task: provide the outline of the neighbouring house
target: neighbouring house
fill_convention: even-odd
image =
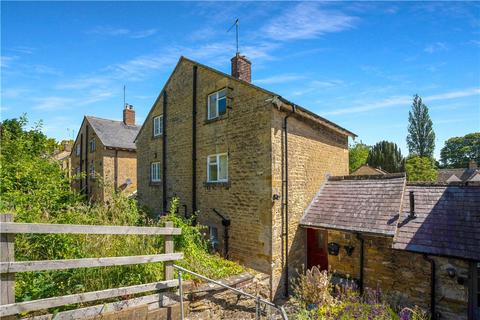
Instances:
[[[436,319],[479,319],[480,281],[480,186],[464,185],[446,185],[422,183],[407,184],[404,176],[397,174],[388,174],[375,177],[363,176],[330,177],[322,186],[299,223],[307,231],[306,264],[309,268],[315,265],[333,271],[337,277],[349,277],[356,280],[360,288],[378,288],[393,295],[404,304],[420,306],[431,311]]]
[[[476,183],[480,183],[480,170],[478,169],[476,161],[470,160],[468,168],[441,169],[438,170],[438,175],[437,182],[442,183],[454,183],[461,182]]]
[[[364,164],[349,174],[352,175],[383,175],[389,173],[379,168],[372,167],[367,164]]]
[[[123,113],[123,121],[104,119],[91,116],[85,116],[71,152],[71,161],[72,173],[76,178],[73,183],[73,188],[86,195],[89,200],[102,201],[108,200],[108,189],[129,194],[134,193],[137,188],[137,163],[136,148],[134,140],[139,131],[140,127],[135,124],[135,111],[133,106],[126,104]]]
[[[62,146],[63,150],[61,151],[57,151],[53,154],[52,159],[58,163],[63,171],[65,172],[68,177],[71,177],[71,161],[70,154],[71,156],[72,145],[71,141],[65,141]]]
[[[304,260],[305,231],[298,227],[299,219],[328,174],[333,175],[348,175],[348,136],[356,136],[349,131],[273,93],[251,83],[251,62],[238,53],[231,60],[231,76],[182,56],[151,109],[136,139],[138,162],[138,200],[159,215],[165,212],[172,197],[180,198],[179,213],[189,216],[198,211],[197,222],[207,226],[210,239],[220,253],[247,266],[271,275],[272,292],[278,297],[285,293],[289,278],[297,274],[296,266]]]

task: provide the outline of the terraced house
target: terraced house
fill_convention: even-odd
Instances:
[[[133,106],[126,104],[123,111],[123,121],[104,119],[91,116],[85,116],[75,141],[71,154],[71,163],[72,173],[76,178],[72,186],[93,201],[106,201],[111,191],[119,192],[132,193],[136,191],[136,167],[137,163],[136,156],[136,148],[134,140],[141,126],[135,125],[135,111]]]
[[[298,228],[300,218],[327,175],[348,175],[348,139],[353,133],[283,98],[279,95],[251,84],[251,62],[245,57],[237,53],[231,60],[231,76],[182,56],[151,109],[136,139],[138,166],[138,200],[158,214],[165,212],[172,197],[180,198],[179,212],[188,216],[196,212],[198,222],[208,227],[211,241],[221,253],[248,266],[271,275],[271,285],[277,296],[286,292],[289,277],[297,273],[295,269],[305,261],[304,243],[306,238],[304,230]]]

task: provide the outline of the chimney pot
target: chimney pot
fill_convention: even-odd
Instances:
[[[250,83],[251,81],[251,62],[244,56],[237,53],[231,60],[231,75],[236,78]]]
[[[126,103],[123,112],[123,121],[125,125],[135,125],[135,111],[133,106]]]

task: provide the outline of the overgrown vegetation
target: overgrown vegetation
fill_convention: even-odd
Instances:
[[[429,318],[426,313],[416,306],[412,309],[389,304],[387,300],[379,290],[373,290],[366,288],[365,293],[360,295],[353,281],[346,280],[338,285],[332,285],[332,275],[326,271],[320,271],[316,266],[302,274],[294,281],[293,288],[294,293],[293,300],[297,308],[293,318],[299,320],[348,320],[352,319],[363,320],[428,320]]]
[[[235,263],[208,252],[208,244],[202,234],[202,226],[191,226],[191,221],[175,215],[178,199],[172,201],[169,214],[159,219],[151,218],[146,210],[139,207],[134,199],[130,199],[121,194],[112,193],[111,199],[108,204],[91,204],[84,201],[81,196],[71,190],[69,180],[56,163],[52,162],[49,156],[57,146],[53,140],[48,138],[40,131],[41,123],[29,130],[25,129],[27,118],[23,115],[20,119],[6,120],[1,125],[2,152],[0,156],[1,197],[0,202],[1,212],[13,212],[15,222],[104,225],[163,226],[166,220],[174,221],[175,226],[182,228],[182,236],[175,236],[175,250],[185,252],[185,259],[176,263],[187,268],[213,278],[218,278],[242,272],[244,269]],[[163,237],[146,235],[106,235],[26,234],[16,236],[15,251],[15,259],[19,261],[32,260],[44,260],[153,254],[163,252]],[[163,263],[151,263],[140,265],[95,268],[72,269],[59,271],[19,273],[16,276],[16,301],[23,301],[75,293],[157,281],[163,279]]]

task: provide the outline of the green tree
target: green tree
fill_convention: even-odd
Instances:
[[[361,142],[356,142],[350,145],[349,148],[349,171],[352,172],[354,171],[367,162],[368,155],[369,153],[370,147],[360,141]]]
[[[368,157],[367,162],[369,166],[380,168],[390,173],[403,172],[404,170],[404,159],[399,148],[395,143],[386,141],[380,141],[371,148]]]
[[[407,140],[410,155],[415,155],[423,157],[433,157],[433,154],[435,146],[435,134],[433,130],[433,125],[429,115],[428,108],[422,101],[421,97],[415,95],[413,99],[412,109],[409,113],[409,120]]]
[[[466,135],[462,137],[453,137],[447,140],[444,146],[441,150],[440,156],[441,154],[440,160],[442,167],[451,168],[460,168],[467,167],[470,160],[474,160],[478,163],[480,163],[480,132],[474,132]]]
[[[435,164],[435,160],[429,157],[411,156],[406,160],[405,165],[406,172],[408,181],[437,181],[438,172]]]

